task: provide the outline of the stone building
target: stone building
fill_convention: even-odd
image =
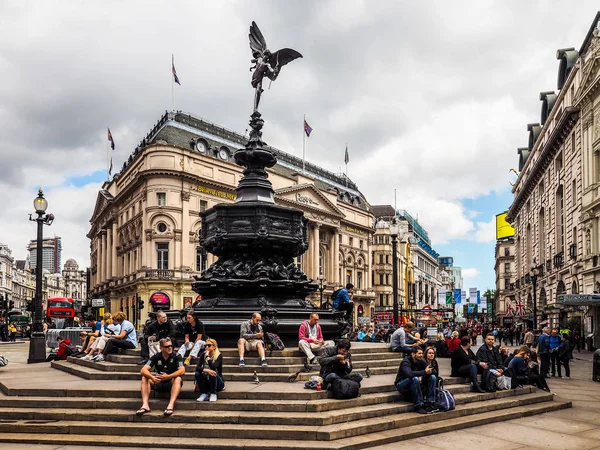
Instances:
[[[82,270],[79,270],[79,266],[75,259],[70,258],[65,262],[62,274],[65,286],[65,296],[73,299],[78,307],[80,307],[85,303],[87,291],[87,287],[86,272]]]
[[[599,14],[595,19],[579,52],[573,48],[560,49],[556,52],[559,63],[557,90],[540,92],[541,108],[540,123],[528,124],[529,139],[527,147],[519,148],[519,176],[513,188],[514,199],[506,217],[515,229],[515,260],[516,266],[515,299],[524,303],[526,316],[532,316],[533,296],[532,270],[537,269],[538,325],[563,326],[568,319],[581,320],[583,309],[578,307],[565,307],[560,300],[563,294],[576,295],[594,292],[596,281],[600,281],[600,270],[596,267],[599,251],[598,219],[596,215],[599,157],[598,136],[600,55],[598,41],[598,28]],[[598,323],[598,308],[590,308],[587,319],[590,326]],[[597,332],[589,328],[585,332]]]
[[[42,268],[47,270],[52,273],[60,273],[61,269],[62,247],[62,239],[56,236],[52,238],[47,238],[42,240]],[[37,266],[37,240],[31,240],[28,246],[29,256],[31,267],[34,271]]]
[[[233,152],[246,144],[244,136],[184,113],[166,113],[130,156],[119,173],[110,181],[105,183],[98,195],[88,236],[91,240],[91,293],[94,298],[105,298],[109,311],[123,310],[133,317],[136,295],[151,308],[181,308],[191,305],[197,296],[191,289],[191,279],[215,261],[215,257],[203,250],[198,233],[201,226],[199,213],[217,204],[235,201],[237,184],[244,169],[233,162]],[[376,298],[371,286],[371,244],[374,231],[374,217],[366,200],[355,184],[345,176],[334,174],[307,162],[303,171],[302,160],[272,147],[279,163],[267,170],[275,191],[276,204],[302,209],[308,222],[309,249],[297,262],[311,279],[317,280],[322,276],[325,285],[324,298],[328,298],[335,289],[348,282],[355,284],[354,301],[365,315],[370,315],[371,303]],[[318,302],[318,291],[311,300]],[[147,308],[142,311],[140,319],[144,318]]]
[[[517,274],[515,259],[515,242],[513,237],[510,237],[496,241],[495,251],[496,297],[494,307],[495,316],[498,318],[501,325],[511,325],[514,321],[514,311],[506,306],[515,304],[515,286]]]
[[[12,298],[15,303],[15,308],[23,310],[27,308],[27,304],[31,302],[35,296],[35,275],[31,270],[28,257],[26,260],[16,260],[13,266]]]
[[[5,300],[13,298],[12,297],[13,269],[14,258],[12,256],[12,251],[7,245],[0,243],[0,298]]]

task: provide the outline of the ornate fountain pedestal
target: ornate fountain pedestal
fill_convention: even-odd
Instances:
[[[337,337],[348,328],[346,322],[330,311],[318,311],[305,298],[316,291],[317,285],[309,280],[293,259],[308,249],[307,225],[302,211],[275,205],[273,189],[265,168],[274,166],[277,161],[275,155],[265,148],[261,131],[263,124],[260,113],[256,111],[251,117],[250,125],[252,130],[248,144],[234,154],[235,161],[246,168],[238,186],[236,204],[219,204],[201,214],[202,220],[200,240],[205,250],[217,256],[218,260],[192,283],[193,290],[202,296],[202,302],[196,309],[208,335],[217,339],[220,345],[235,345],[238,341],[241,322],[249,319],[254,311],[262,313],[264,330],[278,334],[287,346],[297,346],[299,324],[314,311],[319,313],[321,328],[328,339]]]

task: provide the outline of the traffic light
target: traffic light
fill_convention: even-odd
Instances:
[[[26,303],[26,311],[31,312],[29,313],[33,312],[33,300],[31,301]]]
[[[138,310],[140,310],[144,309],[145,303],[138,294],[137,296],[137,302]]]
[[[8,310],[10,310],[14,309],[15,304],[13,300],[10,300],[9,303]]]

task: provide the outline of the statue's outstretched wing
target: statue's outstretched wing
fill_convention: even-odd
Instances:
[[[271,65],[275,68],[279,68],[298,58],[302,58],[301,54],[295,50],[288,48],[283,48],[272,54],[270,61]]]
[[[267,48],[266,42],[260,30],[255,22],[253,21],[250,27],[249,39],[250,47],[253,52],[257,52],[262,56]]]

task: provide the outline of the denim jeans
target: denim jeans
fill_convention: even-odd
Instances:
[[[410,397],[416,407],[422,406],[424,403],[424,399],[421,382],[417,376],[412,378],[408,378],[401,381],[396,384],[396,389],[402,394]],[[435,403],[437,399],[437,378],[434,374],[425,378],[423,387],[426,392],[426,401],[430,403]]]
[[[342,377],[339,375],[335,373],[330,373],[325,377],[324,382],[327,386],[331,384],[335,379],[340,379],[340,378],[353,380],[354,381],[360,384],[362,382],[363,378],[364,377],[360,374],[356,373],[351,373],[346,375]]]
[[[467,364],[469,365],[464,365],[459,368],[458,371],[458,375],[464,377],[469,378],[471,382],[477,382],[477,367],[473,364]]]
[[[215,394],[223,390],[224,386],[224,382],[221,377],[217,374],[216,376],[210,376],[212,375],[205,376],[204,373],[196,372],[195,374],[195,378],[198,385],[198,389],[201,394],[207,393],[210,394]]]

